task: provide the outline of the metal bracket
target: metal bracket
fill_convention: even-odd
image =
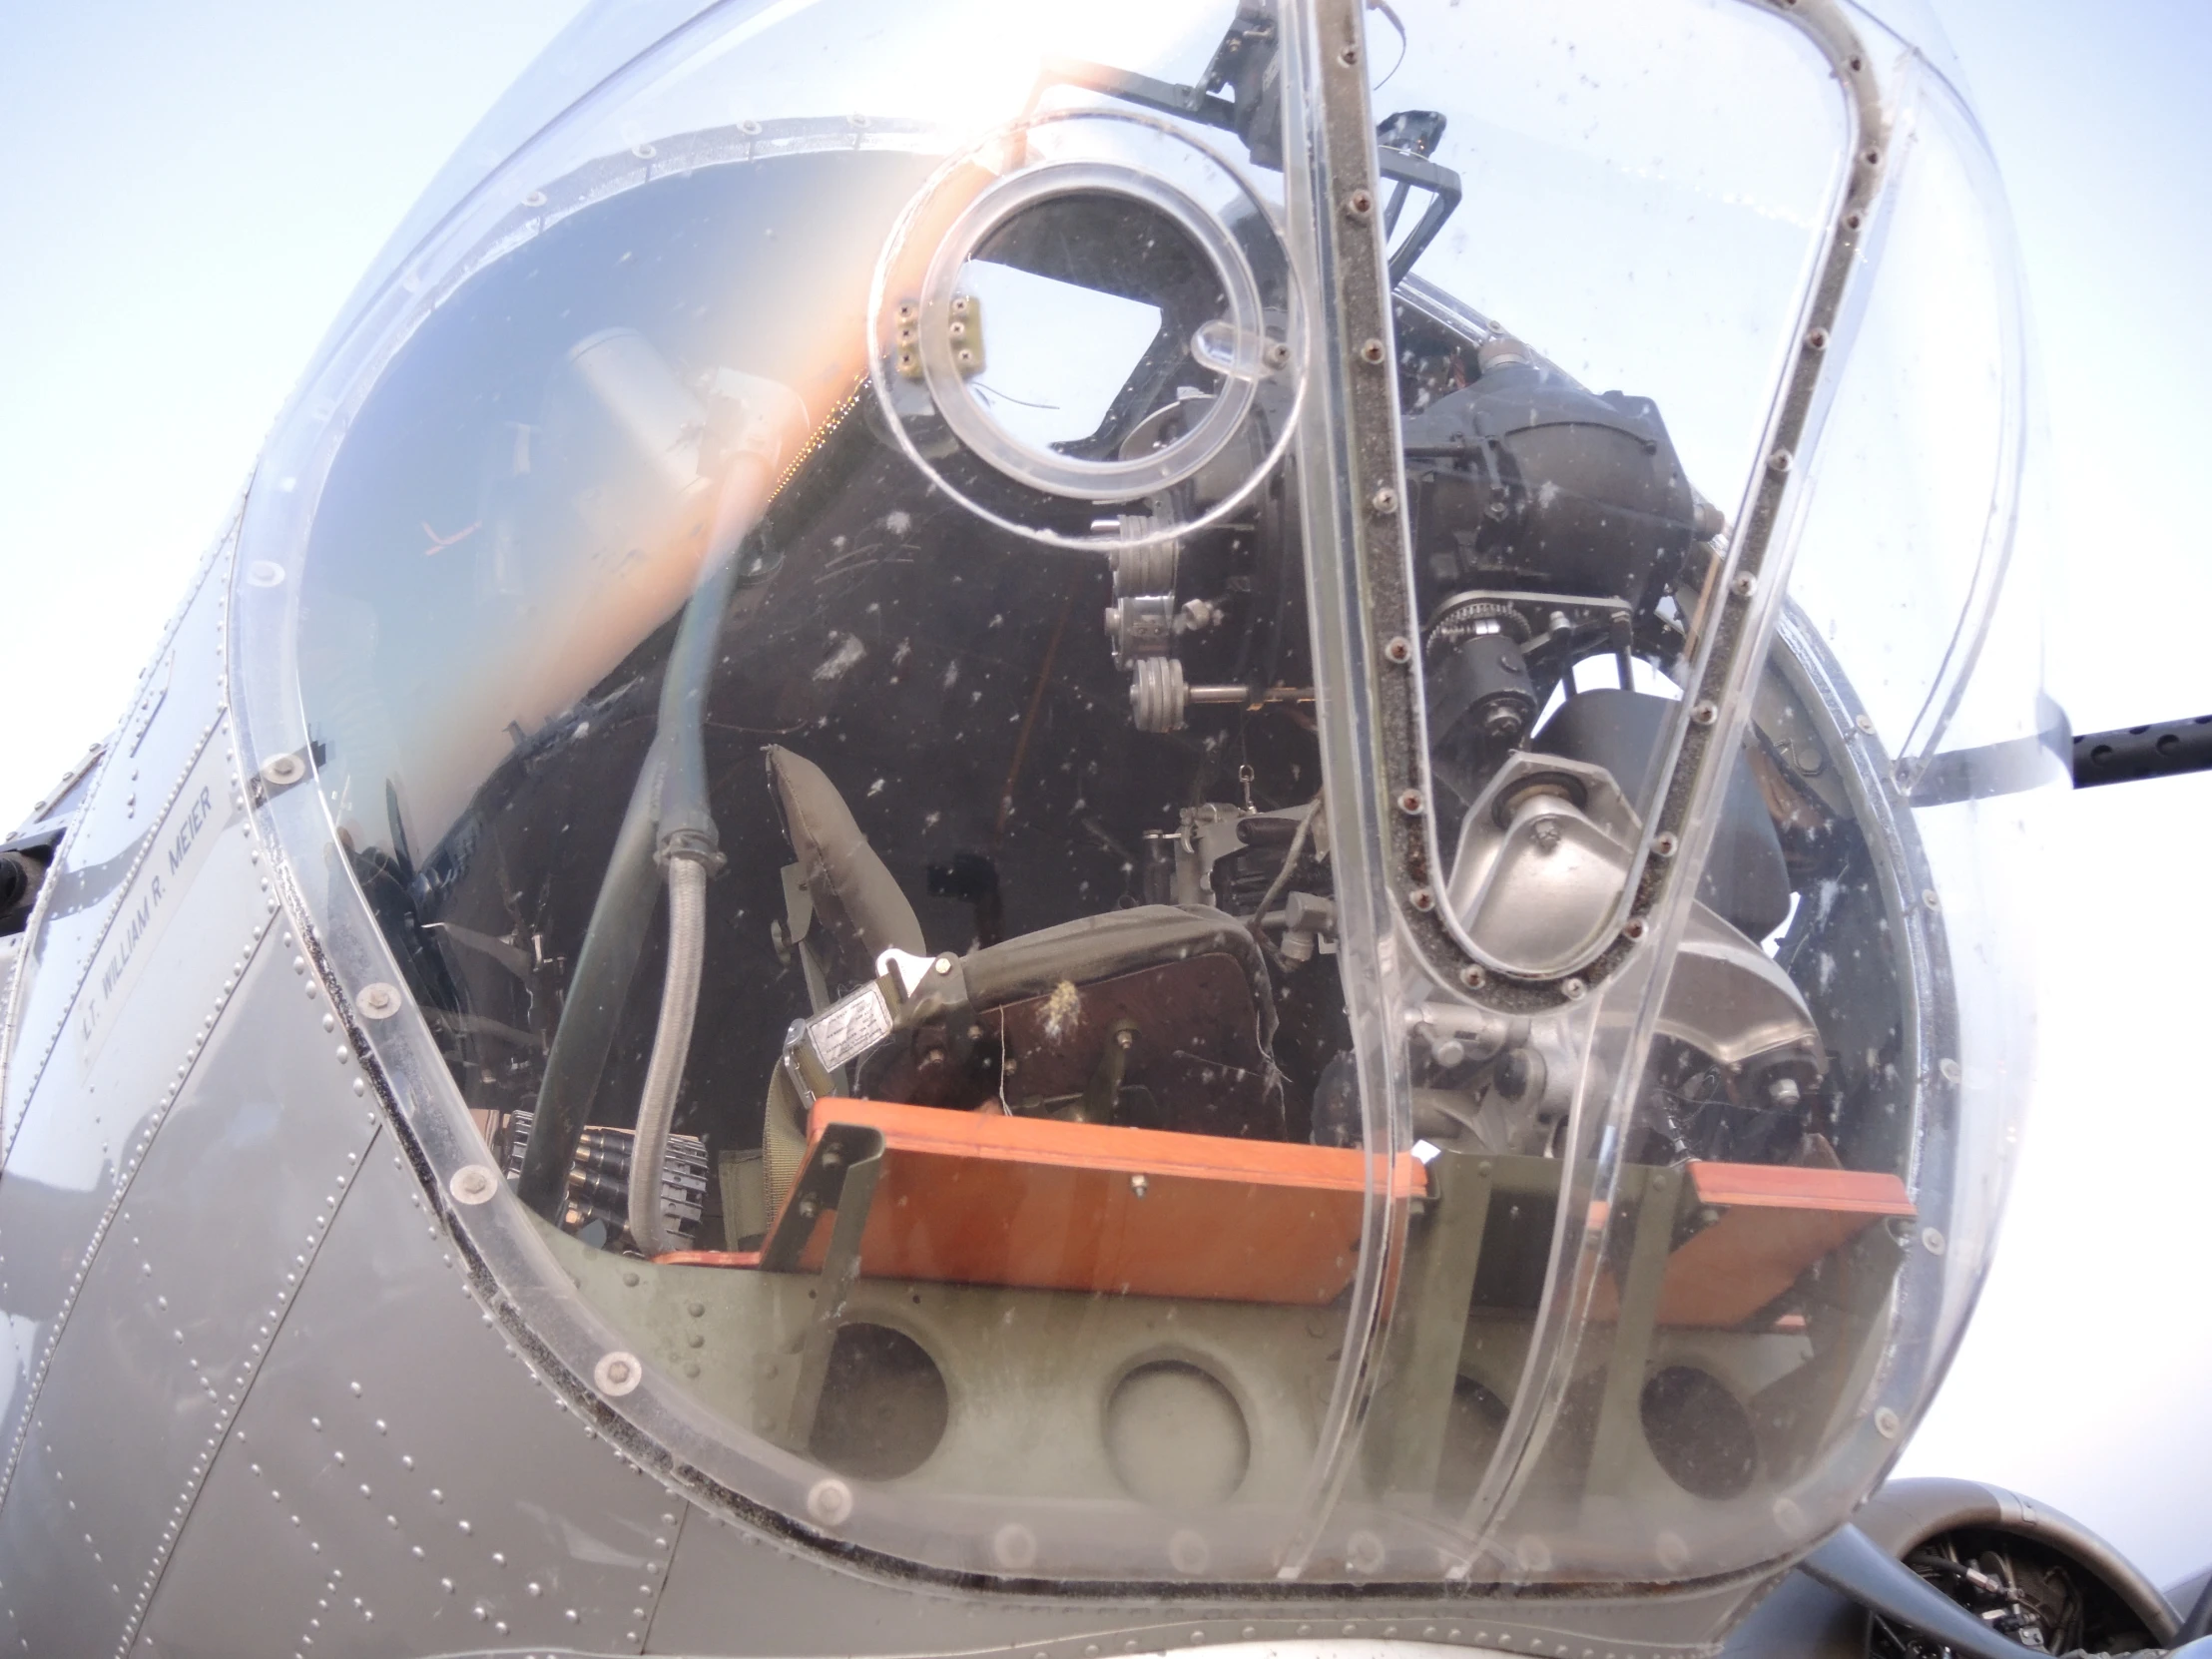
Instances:
[[[1641,1399],[1665,1271],[1672,1247],[1674,1228],[1690,1185],[1676,1168],[1632,1166],[1623,1172],[1622,1188],[1636,1173],[1642,1176],[1629,1262],[1623,1277],[1604,1393],[1592,1442],[1586,1490],[1592,1494],[1625,1491],[1630,1448],[1641,1435]]]
[[[1424,1225],[1411,1251],[1396,1329],[1400,1335],[1386,1386],[1392,1434],[1376,1436],[1386,1449],[1386,1471],[1379,1484],[1386,1492],[1410,1496],[1424,1505],[1432,1497],[1440,1470],[1465,1332],[1494,1187],[1494,1159],[1445,1149],[1428,1166],[1432,1192]]]
[[[884,1142],[880,1132],[870,1127],[836,1125],[826,1132],[793,1195],[793,1210],[810,1220],[824,1207],[834,1208],[834,1219],[817,1287],[815,1311],[800,1348],[801,1360],[787,1426],[787,1444],[804,1447],[811,1440],[834,1341],[860,1267],[860,1249],[881,1167]],[[772,1251],[795,1259],[813,1228],[779,1228]],[[822,1189],[835,1182],[834,1196],[824,1205]]]

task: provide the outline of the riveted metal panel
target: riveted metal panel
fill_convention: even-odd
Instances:
[[[12,1148],[34,1093],[61,1047],[82,989],[128,930],[152,879],[161,869],[178,825],[173,816],[202,750],[218,729],[224,698],[222,658],[228,558],[207,561],[87,790],[42,890],[10,995],[4,1066],[0,1066],[0,1145]]]
[[[158,890],[158,927],[144,923],[131,952],[109,947],[117,960],[101,1019],[87,1023],[73,1015],[24,1116],[0,1191],[0,1311],[7,1314],[0,1346],[0,1491],[12,1475],[28,1410],[62,1328],[107,1228],[162,1116],[172,1106],[217,1022],[238,989],[248,959],[275,918],[257,847],[229,783],[223,741],[218,735],[193,771],[192,804],[172,810],[171,845],[185,837],[179,885]],[[146,877],[149,904],[169,859]]]
[[[962,1593],[936,1584],[865,1572],[801,1552],[693,1504],[688,1507],[647,1652],[667,1655],[810,1659],[862,1655],[963,1655],[970,1659],[1114,1659],[1258,1641],[1274,1651],[1404,1652],[1413,1644],[1566,1655],[1588,1652],[1618,1659],[1680,1659],[1712,1651],[1708,1633],[1743,1596],[1740,1588],[1708,1588],[1632,1599],[1564,1597],[1517,1604],[1430,1592],[1398,1596],[1284,1587],[1269,1596],[1178,1598],[1174,1591],[1091,1600],[1004,1592]]]
[[[202,876],[210,891],[234,895],[227,913],[210,918],[210,959],[190,981],[143,980],[133,1005],[174,994],[203,1009],[228,979],[235,988],[206,1038],[187,1045],[177,1090],[150,1100],[144,1147],[88,1268],[62,1310],[62,1329],[35,1383],[0,1521],[0,1637],[27,1653],[89,1655],[127,1651],[187,1511],[378,1123],[343,1035],[325,1027],[327,1004],[303,993],[242,838],[230,835]],[[242,977],[227,972],[240,947],[261,935]]]
[[[473,1296],[458,1253],[386,1134],[350,1192],[220,1455],[150,1612],[139,1651],[146,1655],[390,1655],[501,1650],[550,1643],[589,1653],[636,1652],[655,1606],[682,1506],[542,1384]]]

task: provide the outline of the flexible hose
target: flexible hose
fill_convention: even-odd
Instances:
[[[650,920],[656,861],[667,867],[671,906],[670,951],[657,1032],[637,1122],[628,1205],[633,1239],[648,1256],[668,1250],[658,1195],[667,1137],[697,1009],[704,951],[704,888],[709,875],[723,865],[710,807],[704,748],[704,713],[720,632],[740,577],[737,552],[766,505],[779,454],[773,446],[739,454],[724,481],[699,580],[681,616],[663,678],[656,729],[598,895],[538,1096],[537,1113],[518,1188],[523,1202],[558,1224],[584,1120],[599,1085]],[[792,394],[762,382],[763,391],[776,391],[805,418]]]
[[[652,919],[659,880],[654,859],[662,746],[657,740],[642,768],[597,896],[535,1103],[535,1120],[524,1155],[517,1195],[526,1206],[558,1225],[565,1211],[571,1167],[621,1021],[621,1016]]]
[[[678,855],[669,859],[670,941],[659,1019],[640,1103],[629,1174],[628,1225],[633,1241],[648,1259],[676,1248],[665,1227],[661,1192],[666,1146],[690,1045],[700,994],[705,943],[705,897],[708,873],[702,860]]]
[[[1317,819],[1325,807],[1325,794],[1318,792],[1298,826],[1281,865],[1274,876],[1249,924],[1251,934],[1264,950],[1270,947],[1262,931],[1263,921],[1287,887],[1308,844]]]

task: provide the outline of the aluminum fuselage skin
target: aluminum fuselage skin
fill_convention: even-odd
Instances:
[[[754,1522],[633,1438],[601,1399],[545,1362],[518,1314],[454,1232],[367,1050],[342,1019],[251,808],[227,699],[232,546],[202,568],[77,811],[25,936],[8,1004],[0,1272],[7,1349],[0,1384],[0,1651],[47,1655],[404,1656],[494,1653],[772,1655],[1013,1653],[1073,1659],[1252,1641],[1282,1650],[1418,1645],[1629,1656],[1706,1651],[1762,1585],[1738,1580],[1663,1595],[1490,1598],[1402,1589],[1219,1592],[961,1584],[831,1555]],[[1822,1629],[1849,1643],[1844,1604],[1822,1591],[1817,1613],[1780,1596],[1746,1631],[1780,1620],[1813,1652]]]

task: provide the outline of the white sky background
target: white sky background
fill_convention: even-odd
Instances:
[[[0,654],[0,825],[12,824],[117,717],[194,561],[216,534],[283,397],[356,277],[423,184],[488,105],[574,9],[571,0],[225,0],[184,7],[83,0],[65,7],[0,1],[0,587],[11,626]],[[2048,928],[2042,1081],[1995,1271],[1950,1382],[1906,1458],[1906,1472],[1972,1475],[2013,1486],[2077,1515],[2164,1582],[2212,1562],[2212,1331],[2203,1209],[2212,1156],[2212,1093],[2204,1067],[2212,776],[2090,792],[2060,805],[2050,891],[2026,896]],[[2212,263],[2212,134],[2199,81],[2212,56],[2212,7],[2199,0],[1937,0],[2010,189],[2028,269],[2061,518],[2048,681],[2081,730],[2212,711],[2212,541],[2197,510],[2212,443],[2212,312],[2201,287]]]

